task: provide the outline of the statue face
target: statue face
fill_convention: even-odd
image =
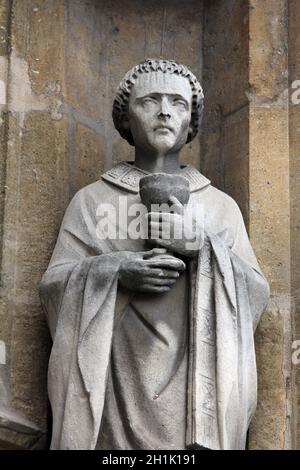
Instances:
[[[184,77],[173,74],[168,74],[160,72],[154,72],[146,73],[139,76],[132,90],[129,103],[129,126],[136,146],[146,150],[159,152],[164,154],[179,150],[186,143],[191,117],[191,105],[192,91],[188,80]]]

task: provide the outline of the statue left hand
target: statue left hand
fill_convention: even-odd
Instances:
[[[184,207],[175,196],[171,196],[169,202],[172,202],[171,211],[173,212],[150,212],[147,214],[148,222],[148,240],[158,246],[166,248],[171,251],[190,257],[196,256],[203,243],[203,235],[197,222],[190,213],[186,213]]]

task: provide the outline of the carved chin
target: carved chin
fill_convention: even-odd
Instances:
[[[153,135],[151,139],[152,143],[155,147],[164,148],[170,148],[174,146],[176,140],[171,132],[167,133],[168,132],[162,133],[164,132],[158,132]]]

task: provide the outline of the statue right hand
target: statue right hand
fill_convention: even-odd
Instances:
[[[119,252],[122,259],[119,271],[119,280],[120,284],[130,290],[151,293],[163,293],[170,290],[180,275],[185,269],[185,265],[183,261],[168,253],[166,249],[155,248],[149,251],[137,252]]]

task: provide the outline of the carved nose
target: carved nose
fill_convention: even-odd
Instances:
[[[171,114],[167,111],[163,111],[161,110],[158,115],[160,118],[170,118],[171,116]]]
[[[170,110],[169,108],[169,104],[164,98],[161,103],[160,112],[159,110],[158,116],[161,118],[170,118],[171,116]]]

